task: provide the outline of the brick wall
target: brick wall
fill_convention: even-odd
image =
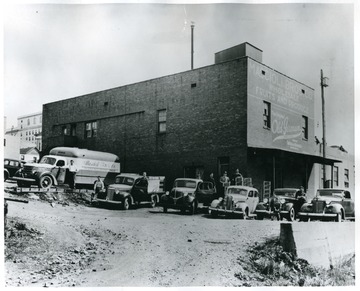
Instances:
[[[47,104],[43,108],[43,141],[45,153],[59,144],[52,143],[55,137],[61,135],[63,126],[68,126],[72,123],[76,124],[77,147],[114,153],[120,156],[122,171],[135,172],[147,171],[149,175],[166,175],[169,184],[177,177],[183,177],[185,166],[203,166],[206,178],[210,172],[214,172],[217,179],[218,169],[217,163],[220,156],[228,156],[230,161],[230,169],[232,173],[238,168],[246,175],[247,154],[246,150],[247,64],[247,58],[237,60],[121,87]],[[167,109],[167,133],[159,135],[157,129],[158,110]],[[98,120],[98,130],[96,138],[85,139],[85,122]]]

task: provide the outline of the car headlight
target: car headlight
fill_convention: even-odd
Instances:
[[[326,203],[326,204],[328,207],[331,203],[331,201],[327,200]]]
[[[184,197],[189,195],[190,194],[186,192],[182,195],[184,195]]]
[[[284,198],[282,198],[278,201],[282,204],[284,204],[286,202]]]
[[[120,193],[119,189],[118,191],[117,189],[115,192],[115,195],[119,195]]]
[[[268,203],[269,199],[268,201],[268,198],[264,198],[263,202],[266,203]]]
[[[169,191],[167,191],[166,190],[165,195],[170,195]]]
[[[219,202],[223,201],[223,197],[220,197],[219,200]]]

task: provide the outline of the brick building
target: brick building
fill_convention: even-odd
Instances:
[[[244,177],[251,178],[251,183],[263,193],[265,182],[271,182],[271,187],[293,187],[302,185],[311,189],[317,186],[308,184],[314,163],[326,162],[331,166],[336,160],[323,159],[315,153],[314,126],[314,90],[262,64],[262,51],[247,42],[215,54],[215,64],[180,73],[47,104],[43,105],[43,148],[45,153],[55,146],[70,146],[110,152],[120,156],[122,172],[139,172],[146,171],[150,175],[165,175],[167,179],[167,188],[171,187],[172,181],[177,177],[194,177],[200,174],[205,180],[212,171],[217,178],[226,170],[230,176],[239,168]]]

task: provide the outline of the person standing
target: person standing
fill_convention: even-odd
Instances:
[[[104,184],[99,175],[97,178],[97,179],[94,184],[94,193],[92,193],[91,198],[91,203],[93,199],[93,198],[98,195],[99,192],[105,189]]]
[[[69,171],[70,177],[69,181],[69,185],[71,189],[76,189],[76,175],[78,171],[78,170],[73,160],[70,160]]]
[[[236,185],[243,185],[243,177],[241,173],[240,174],[239,169],[236,169],[235,176],[234,174],[233,184]]]
[[[225,171],[223,175],[223,176],[220,177],[221,189],[222,194],[221,192],[220,194],[223,198],[224,197],[226,192],[227,187],[230,185],[230,180],[228,176],[227,175],[227,171]]]

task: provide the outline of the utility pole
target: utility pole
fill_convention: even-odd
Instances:
[[[322,108],[322,120],[323,140],[323,156],[324,160],[323,167],[323,187],[326,188],[326,166],[325,162],[326,154],[326,133],[325,114],[325,106],[324,91],[324,87],[328,87],[328,79],[327,77],[323,77],[323,71],[321,68],[321,88]]]
[[[193,58],[194,54],[194,25],[195,27],[194,22],[192,22],[191,27],[191,70],[193,70],[193,66],[194,62]]]

